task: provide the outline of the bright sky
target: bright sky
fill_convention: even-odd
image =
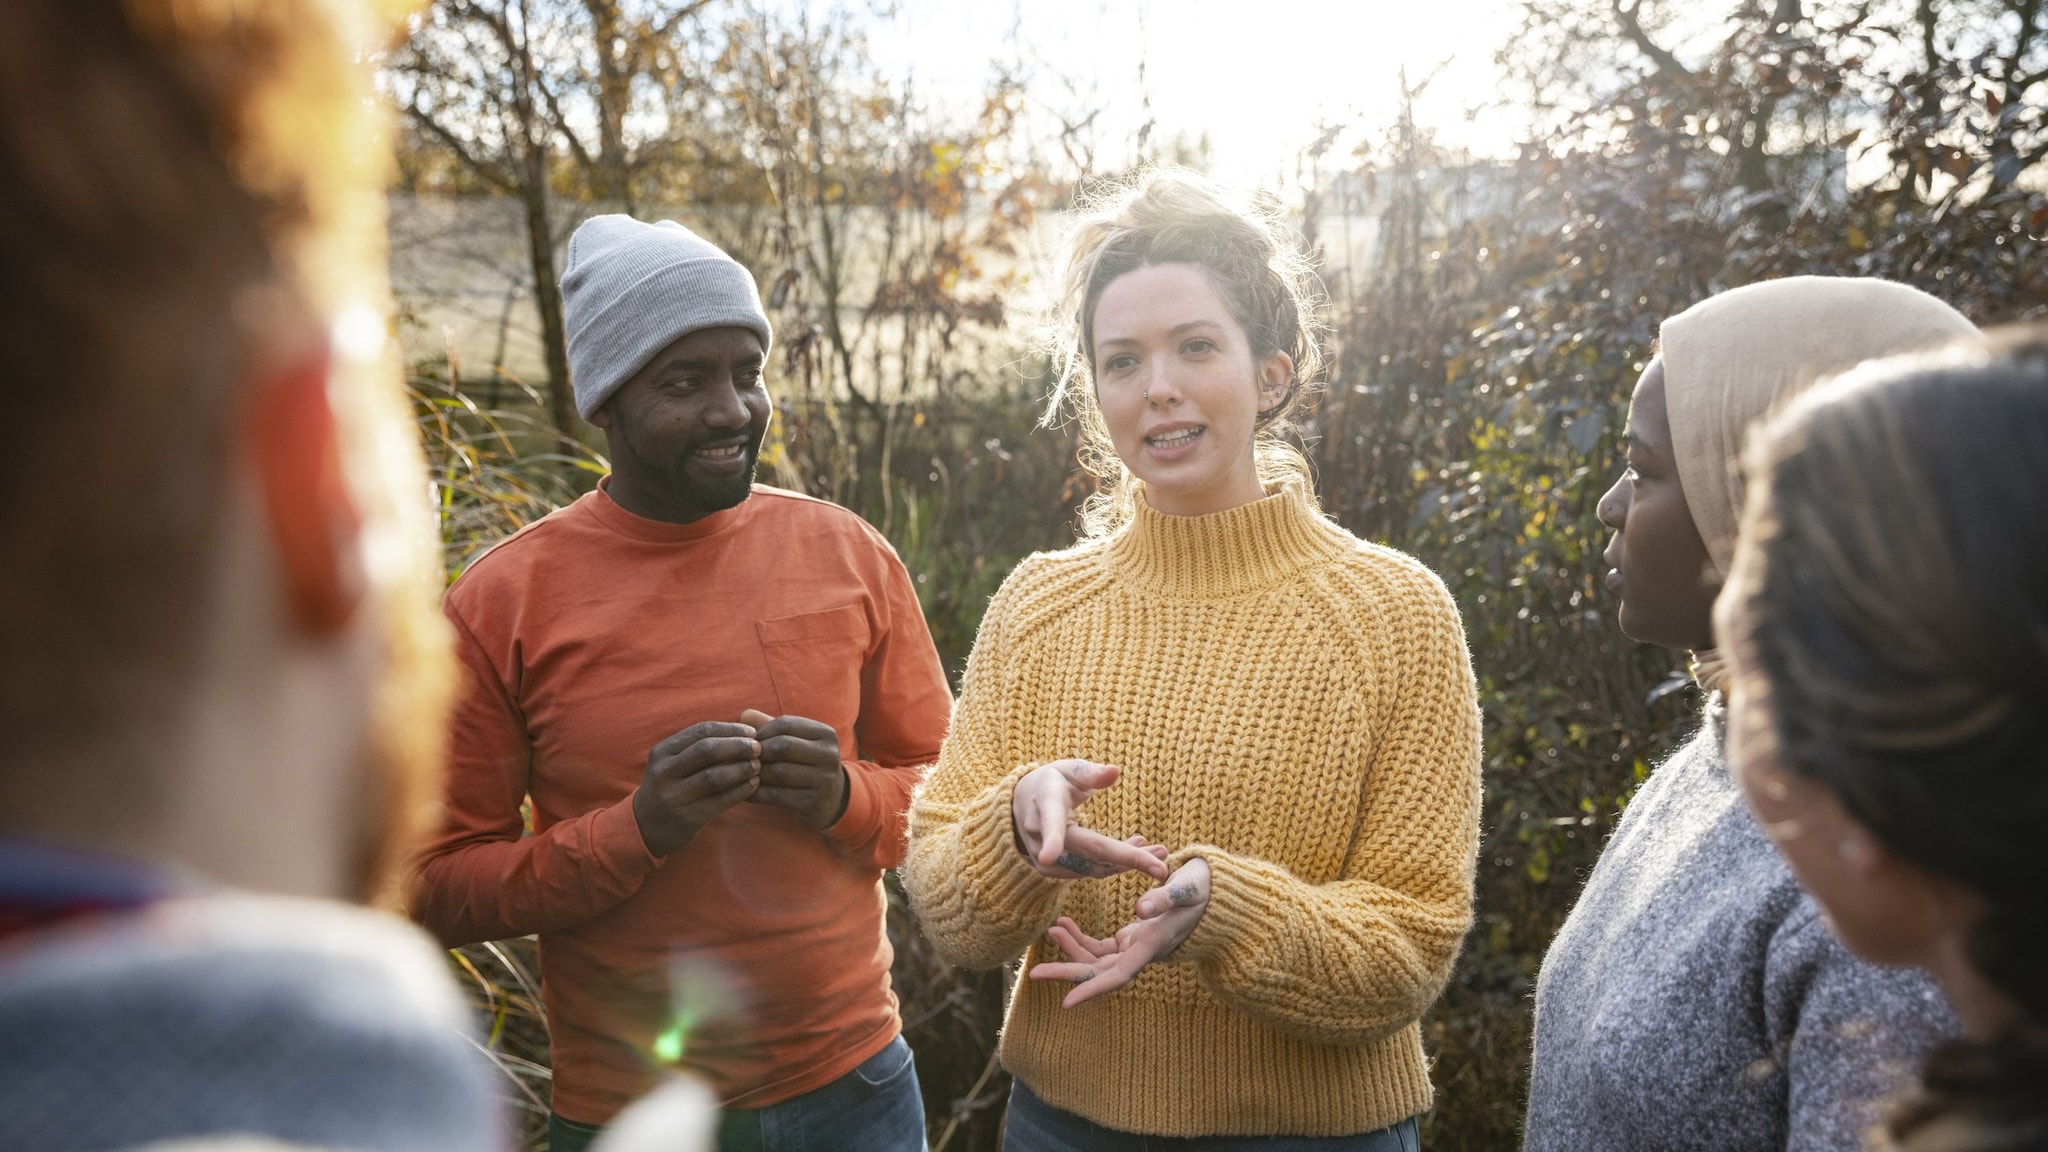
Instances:
[[[1233,181],[1265,183],[1293,176],[1298,151],[1315,137],[1317,122],[1360,119],[1374,129],[1393,120],[1402,68],[1412,84],[1447,62],[1418,105],[1418,117],[1444,139],[1489,152],[1503,147],[1507,130],[1496,120],[1470,121],[1468,111],[1498,93],[1492,54],[1516,24],[1511,0],[1109,0],[898,0],[898,12],[869,31],[875,62],[889,75],[909,75],[932,102],[970,101],[989,77],[993,59],[1023,60],[1034,92],[1068,108],[1102,108],[1100,162],[1121,163],[1149,97],[1156,141],[1208,134],[1216,174]],[[1063,75],[1077,84],[1070,94],[1060,81]]]

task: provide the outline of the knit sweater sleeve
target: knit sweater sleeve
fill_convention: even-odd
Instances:
[[[1320,1043],[1359,1045],[1375,1042],[1416,1021],[1441,992],[1470,923],[1480,810],[1480,725],[1475,683],[1456,607],[1434,575],[1421,572],[1394,590],[1395,608],[1372,626],[1380,655],[1369,659],[1380,686],[1378,713],[1360,739],[1375,739],[1361,819],[1339,878],[1309,884],[1276,864],[1200,844],[1183,847],[1169,859],[1174,868],[1198,855],[1207,861],[1212,877],[1210,901],[1202,919],[1171,959],[1195,965],[1199,978],[1219,999],[1280,1029]]]
[[[1016,850],[1010,799],[1016,782],[1040,764],[1010,762],[1008,710],[1016,661],[1006,629],[1016,587],[1026,576],[1021,566],[992,600],[980,626],[938,762],[911,800],[909,849],[900,876],[926,936],[948,961],[970,968],[996,967],[1018,956],[1056,920],[1066,882],[1045,878]]]
[[[1799,907],[1772,936],[1765,959],[1765,1018],[1774,1048],[1784,1059],[1787,1087],[1787,1147],[1822,1152],[1853,1152],[1866,1146],[1865,1135],[1882,1121],[1887,1104],[1911,1083],[1928,1048],[1954,1034],[1957,1026],[1942,995],[1927,975],[1915,969],[1878,967],[1853,956],[1832,936],[1811,900],[1802,896]]]

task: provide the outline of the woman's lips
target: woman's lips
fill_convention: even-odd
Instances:
[[[1175,428],[1145,437],[1144,442],[1148,454],[1155,459],[1164,461],[1177,459],[1193,452],[1206,430],[1205,426],[1192,425]]]
[[[1609,568],[1604,577],[1604,583],[1608,590],[1618,594],[1622,591],[1623,583],[1623,576],[1618,568]]]

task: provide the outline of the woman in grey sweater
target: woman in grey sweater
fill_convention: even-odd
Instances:
[[[1863,958],[1928,970],[1956,1008],[1963,1034],[1930,1054],[1918,1090],[1887,1122],[1898,1152],[2041,1152],[2048,1149],[2048,860],[2039,844],[2048,817],[2048,326],[2007,333],[1988,353],[1970,350],[1872,365],[1809,395],[1758,435],[1746,455],[1751,492],[1740,551],[1716,614],[1737,681],[1729,722],[1732,768],[1756,815],[1846,945]]]
[[[1975,329],[1951,308],[1916,290],[1882,281],[1803,277],[1736,288],[1664,322],[1660,349],[1637,384],[1628,417],[1624,474],[1600,502],[1601,519],[1613,529],[1607,583],[1621,597],[1620,626],[1633,639],[1693,651],[1695,675],[1708,695],[1699,732],[1638,791],[1545,960],[1537,985],[1534,1055],[1524,1146],[1531,1152],[1625,1150],[1854,1150],[1882,1115],[1885,1099],[1907,1082],[1923,1051],[1955,1027],[1945,1003],[1924,975],[1870,966],[1842,949],[1745,808],[1723,760],[1721,687],[1725,674],[1713,651],[1712,606],[1734,548],[1741,489],[1733,465],[1750,424],[1814,381],[1866,359],[1974,335]]]

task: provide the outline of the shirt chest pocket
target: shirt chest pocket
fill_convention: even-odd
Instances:
[[[756,622],[757,630],[779,702],[780,714],[797,715],[829,724],[839,732],[844,750],[850,755],[854,725],[860,710],[862,673],[872,635],[865,610],[857,603]]]

